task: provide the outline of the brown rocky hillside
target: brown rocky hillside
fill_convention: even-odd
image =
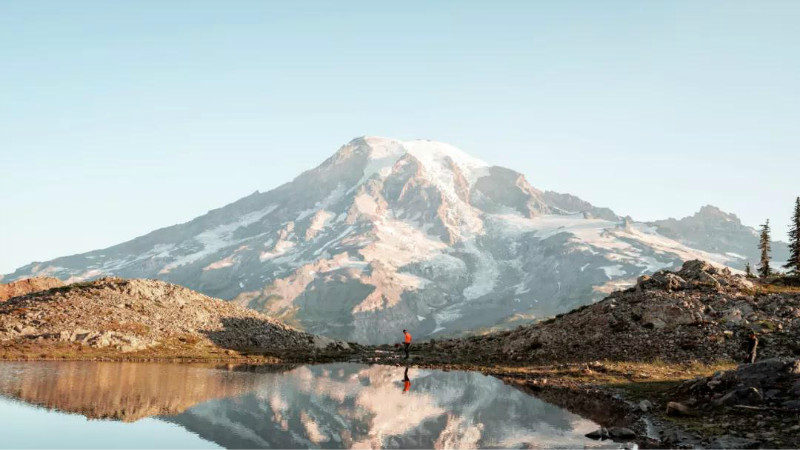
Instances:
[[[7,300],[14,297],[52,288],[64,286],[63,282],[56,278],[48,277],[34,277],[16,281],[6,284],[0,284],[0,302]]]
[[[60,354],[62,358],[80,358],[84,355],[150,355],[183,357],[213,354],[229,354],[233,351],[245,351],[268,355],[302,358],[325,349],[329,351],[341,350],[348,345],[299,331],[255,311],[200,294],[187,288],[155,280],[104,278],[91,282],[74,284],[13,298],[0,304],[0,358],[17,358],[19,353],[14,349],[27,348],[31,350],[27,357],[48,358]]]
[[[584,362],[597,360],[686,362],[698,360],[704,362],[745,359],[743,345],[747,332],[752,329],[760,335],[759,358],[800,354],[800,290],[778,289],[772,286],[762,286],[726,269],[718,269],[700,260],[687,261],[678,272],[660,271],[650,276],[641,276],[635,287],[614,293],[601,301],[540,323],[494,334],[438,342],[430,346],[424,345],[434,359],[467,360],[480,363],[543,363]]]

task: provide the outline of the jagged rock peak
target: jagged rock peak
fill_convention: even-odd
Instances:
[[[719,208],[715,206],[709,204],[701,207],[699,211],[692,216],[696,218],[711,219],[721,219],[727,221],[731,221],[735,222],[740,223],[740,219],[735,214],[731,213],[727,213]]]
[[[679,271],[662,270],[655,272],[652,276],[646,275],[639,277],[636,285],[633,289],[639,291],[651,289],[665,289],[670,291],[674,290],[695,289],[721,291],[751,290],[754,284],[743,276],[734,274],[727,267],[719,268],[707,262],[699,260],[691,260],[685,262]]]

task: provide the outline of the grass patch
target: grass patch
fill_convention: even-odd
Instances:
[[[756,285],[755,292],[759,294],[783,293],[796,294],[800,294],[800,286],[791,286],[771,284],[764,285]]]

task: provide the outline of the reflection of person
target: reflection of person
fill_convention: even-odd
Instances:
[[[410,355],[409,352],[410,345],[412,340],[412,336],[405,329],[403,330],[404,336],[404,344],[405,358],[408,359]]]
[[[408,392],[410,389],[411,384],[410,380],[408,376],[408,372],[409,368],[407,367],[406,367],[404,372],[404,376],[403,380],[404,384],[403,393]]]

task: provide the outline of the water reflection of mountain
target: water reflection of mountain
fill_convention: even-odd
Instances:
[[[403,368],[380,366],[369,367],[349,364],[331,364],[322,366],[304,366],[283,374],[266,375],[258,389],[239,398],[227,398],[204,403],[176,416],[161,418],[180,425],[204,438],[230,448],[366,447],[411,448],[524,447],[581,447],[588,442],[582,435],[596,428],[595,424],[509,387],[494,378],[475,373],[410,370],[411,387],[404,393]]]
[[[27,363],[4,362],[0,368],[0,395],[55,410],[80,414],[93,419],[103,418],[131,422],[148,416],[178,414],[199,403],[214,399],[243,395],[260,385],[260,375],[213,369],[187,365],[171,364],[81,362],[43,362]]]
[[[229,370],[173,364],[68,362],[0,363],[0,395],[64,412],[78,413],[90,418],[104,418],[129,422],[150,416],[179,425],[191,432],[225,447],[236,448],[382,447],[395,448],[542,447],[580,447],[590,443],[582,436],[597,427],[593,423],[478,373],[448,372],[410,369],[406,380],[403,367],[334,364],[300,367],[292,370],[270,367]]]

